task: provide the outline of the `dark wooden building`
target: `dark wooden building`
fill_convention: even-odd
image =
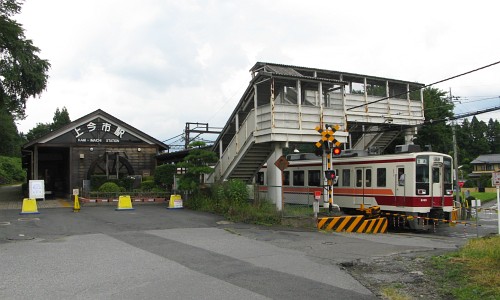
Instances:
[[[147,176],[152,175],[156,166],[156,156],[169,149],[167,145],[136,129],[107,113],[99,109],[65,126],[23,146],[23,165],[27,172],[28,180],[44,180],[46,194],[63,197],[71,194],[73,189],[82,189],[89,181],[92,175],[104,175],[111,179],[121,178],[125,176]]]

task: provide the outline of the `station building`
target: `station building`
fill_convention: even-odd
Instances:
[[[126,176],[152,176],[157,163],[156,156],[161,153],[167,151],[169,147],[160,141],[135,128],[99,109],[74,121],[59,129],[22,146],[22,157],[23,167],[27,172],[27,180],[44,180],[46,197],[65,197],[72,194],[73,189],[79,189],[84,191],[89,189],[90,179],[93,175],[102,175],[112,179],[122,178]]]

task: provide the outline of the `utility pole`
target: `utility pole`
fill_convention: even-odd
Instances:
[[[455,192],[455,199],[456,203],[460,203],[460,196],[458,180],[459,180],[458,175],[458,159],[457,150],[456,129],[456,120],[451,120],[452,124],[453,142],[453,148],[454,156],[453,160],[454,162]],[[452,100],[452,96],[451,87],[449,92],[450,96],[450,103]]]

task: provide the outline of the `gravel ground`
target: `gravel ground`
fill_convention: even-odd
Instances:
[[[374,293],[374,294],[383,299],[394,299],[386,295],[388,291],[396,291],[400,298],[396,299],[455,299],[449,295],[444,295],[442,291],[432,278],[438,274],[431,275],[431,265],[430,260],[432,256],[440,255],[444,251],[432,251],[423,253],[413,253],[402,255],[396,255],[346,263],[342,265],[350,274]]]

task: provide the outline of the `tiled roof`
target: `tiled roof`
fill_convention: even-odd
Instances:
[[[500,154],[484,154],[486,155],[481,155],[479,156],[470,163],[473,164],[478,164],[491,163],[489,164],[496,163],[500,163]]]

